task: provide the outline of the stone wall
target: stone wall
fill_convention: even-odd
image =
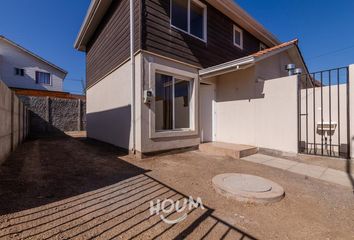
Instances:
[[[4,83],[0,80],[0,164],[2,164],[10,153],[28,136],[29,130],[28,112],[27,108]]]
[[[47,97],[27,96],[19,96],[24,102],[30,110],[30,125],[31,135],[38,135],[58,133],[62,133],[68,131],[80,131],[86,129],[86,102],[78,99],[68,99]]]

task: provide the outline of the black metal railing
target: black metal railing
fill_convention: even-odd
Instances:
[[[336,157],[349,158],[350,154],[350,125],[349,102],[349,67],[342,67],[333,69],[316,72],[309,74],[304,74],[299,76],[298,89],[298,147],[299,153]]]

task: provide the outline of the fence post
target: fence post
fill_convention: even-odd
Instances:
[[[81,99],[76,100],[78,101],[78,117],[77,122],[78,120],[77,125],[78,123],[77,127],[78,131],[82,131],[81,130],[82,114],[81,113],[82,109],[81,111]]]
[[[14,151],[14,93],[15,92],[11,91],[11,152]]]
[[[354,158],[354,114],[354,64],[353,64],[349,66],[349,79],[348,83],[349,91],[348,90],[349,96],[349,121],[350,119],[349,128],[349,133],[350,139],[349,137],[350,143],[350,156],[353,160]]]
[[[18,108],[18,144],[20,144],[22,140],[21,139],[21,114],[22,110],[21,109],[21,102],[19,99]]]

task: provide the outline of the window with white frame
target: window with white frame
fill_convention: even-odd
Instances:
[[[171,25],[201,40],[206,41],[207,35],[207,9],[206,5],[197,0],[171,0]]]
[[[51,77],[50,73],[44,72],[36,71],[36,82],[37,84],[41,84],[50,85],[51,83]]]
[[[174,76],[172,74],[168,74],[156,72],[155,77],[155,131],[166,131],[177,130],[190,129],[191,115],[191,110],[190,106],[191,98],[191,87],[193,80],[186,78]]]
[[[264,50],[267,48],[265,44],[261,43],[260,43],[259,47],[259,51],[263,51]]]
[[[243,30],[235,25],[234,24],[233,31],[233,41],[234,45],[240,48],[241,49],[243,49]]]

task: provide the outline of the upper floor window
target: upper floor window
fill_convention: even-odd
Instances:
[[[15,75],[20,76],[24,76],[24,69],[19,68],[15,68]]]
[[[36,71],[36,83],[39,84],[43,84],[50,85],[51,83],[51,77],[50,73],[44,72]]]
[[[265,44],[261,43],[260,42],[259,49],[261,51],[262,51],[266,49],[267,48]]]
[[[235,25],[234,24],[233,31],[233,41],[234,45],[240,48],[241,49],[243,49],[243,30]]]
[[[201,40],[206,41],[207,31],[206,32],[207,26],[207,6],[197,0],[171,0],[171,25]]]

